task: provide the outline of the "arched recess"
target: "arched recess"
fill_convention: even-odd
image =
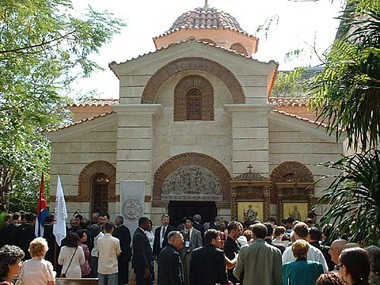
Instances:
[[[178,72],[187,71],[202,71],[210,73],[223,81],[226,85],[232,95],[234,105],[235,104],[241,104],[245,103],[245,97],[243,89],[240,83],[231,71],[217,62],[201,57],[189,57],[185,58],[181,58],[173,61],[160,68],[149,80],[144,89],[141,101],[142,104],[154,104],[156,94],[159,88],[165,81]]]
[[[248,56],[247,50],[245,48],[242,44],[238,43],[235,43],[231,45],[230,49],[233,50],[234,50],[240,54],[245,54],[243,55]]]
[[[89,202],[91,198],[91,194],[93,181],[94,176],[99,174],[103,174],[108,177],[109,181],[108,187],[108,202],[115,202],[120,199],[116,196],[116,168],[110,163],[106,161],[94,161],[84,167],[79,176],[78,200],[75,201]]]
[[[223,202],[216,202],[217,206],[222,207],[230,207],[231,199],[231,190],[230,183],[231,177],[228,171],[221,162],[205,154],[192,152],[190,153],[183,153],[172,157],[162,164],[157,170],[154,175],[153,188],[153,197],[152,206],[157,207],[168,207],[168,201],[162,201],[161,197],[163,184],[167,176],[168,176],[180,167],[190,165],[194,165],[206,168],[215,175],[218,179],[220,183],[222,191],[223,196],[221,200]]]
[[[193,89],[198,89],[201,93],[202,100],[201,107],[201,120],[209,121],[214,119],[214,93],[213,88],[210,82],[205,78],[201,76],[195,75],[191,75],[183,78],[178,82],[175,88],[174,95],[174,109],[173,113],[174,117],[174,121],[184,121],[189,118],[187,118],[187,110],[188,106],[186,98],[189,90],[195,88]]]
[[[270,177],[272,182],[272,189],[274,189],[272,199],[277,202],[278,214],[278,219],[289,218],[284,215],[284,205],[294,203],[307,203],[307,210],[310,211],[315,203],[314,186],[314,177],[311,171],[302,163],[295,161],[286,161],[277,166],[272,172]]]
[[[295,161],[285,161],[279,165],[272,171],[271,178],[272,182],[276,183],[277,182],[286,182],[301,183],[303,182],[310,183],[314,182],[314,178],[312,172],[303,164],[299,162]]]

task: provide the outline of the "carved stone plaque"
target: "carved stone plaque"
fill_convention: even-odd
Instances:
[[[207,168],[197,165],[187,165],[178,168],[166,177],[163,184],[161,198],[167,200],[192,200],[197,199],[218,200],[222,200],[222,189],[218,178]]]

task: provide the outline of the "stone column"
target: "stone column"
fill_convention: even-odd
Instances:
[[[232,123],[232,161],[233,177],[241,174],[247,172],[247,166],[252,163],[253,167],[253,171],[265,176],[269,176],[269,142],[268,119],[269,112],[273,109],[273,105],[269,104],[261,104],[257,105],[247,104],[225,104],[224,107],[231,115]]]
[[[159,104],[121,104],[113,107],[113,109],[118,115],[117,145],[116,188],[116,193],[120,194],[119,182],[122,180],[141,180],[146,181],[145,198],[145,206],[144,213],[149,213],[152,193],[152,147],[154,142],[153,133],[153,118],[164,108]],[[118,204],[115,209],[119,209]]]

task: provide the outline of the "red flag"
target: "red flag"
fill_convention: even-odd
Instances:
[[[42,237],[44,233],[44,223],[45,219],[48,214],[47,204],[44,192],[44,175],[42,174],[40,185],[39,197],[38,202],[37,213],[37,217],[35,227],[35,236],[38,237]]]

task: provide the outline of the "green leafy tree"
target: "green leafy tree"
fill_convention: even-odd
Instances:
[[[98,52],[103,44],[109,42],[112,37],[125,24],[119,19],[115,18],[107,12],[98,13],[89,7],[86,14],[78,17],[73,16],[73,7],[70,0],[3,0],[0,5],[0,210],[6,210],[9,195],[13,192],[13,202],[37,197],[40,174],[48,170],[50,151],[48,142],[42,135],[42,130],[59,127],[64,119],[64,107],[69,99],[62,95],[76,78],[90,75],[93,70],[100,68],[96,63],[89,59],[90,54]]]
[[[330,205],[329,209],[322,218],[322,223],[333,223],[336,227],[336,234],[344,232],[350,234],[350,240],[356,242],[364,242],[368,244],[378,244],[380,239],[380,181],[379,177],[380,169],[380,154],[377,149],[380,129],[380,2],[367,0],[350,0],[340,18],[341,24],[337,34],[337,38],[327,56],[325,69],[316,79],[311,90],[312,96],[311,104],[318,112],[320,121],[324,122],[328,125],[327,129],[330,134],[335,133],[337,139],[343,134],[347,135],[348,145],[357,153],[333,163],[327,163],[326,166],[340,171],[331,184],[324,192],[318,203]]]
[[[291,71],[279,71],[276,76],[276,80],[272,90],[271,96],[276,97],[304,97],[309,87],[314,80],[317,74],[319,74],[323,68],[321,67],[300,67],[295,69]]]

